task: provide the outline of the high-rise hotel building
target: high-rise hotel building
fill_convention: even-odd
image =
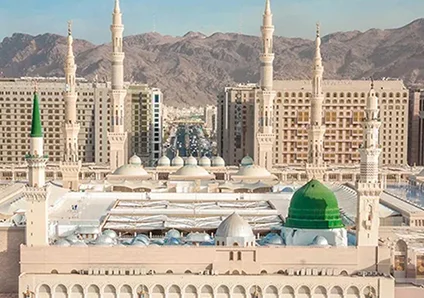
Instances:
[[[110,83],[90,82],[78,78],[76,89],[78,94],[77,101],[77,120],[80,125],[80,129],[78,137],[78,155],[83,163],[92,163],[108,165],[109,161],[109,147],[107,134],[110,124],[110,99],[109,95],[111,87]],[[144,84],[133,84],[125,83],[128,90],[125,100],[125,112],[132,117],[125,117],[125,129],[128,134],[128,155],[136,154],[143,158],[146,164],[151,160],[157,159],[161,156],[162,130],[162,94],[160,90]],[[6,164],[18,164],[24,162],[23,156],[29,151],[28,136],[27,130],[31,120],[31,109],[34,86],[33,78],[10,79],[0,78],[0,149],[2,153],[0,157],[0,162]],[[63,93],[65,89],[65,80],[61,78],[37,78],[42,120],[44,124],[45,153],[49,155],[49,163],[59,163],[64,153],[64,141],[62,133],[62,128],[65,115],[65,107]]]
[[[324,94],[323,113],[323,123],[326,128],[324,139],[324,161],[329,164],[359,164],[360,158],[358,151],[362,138],[362,129],[361,124],[366,104],[366,97],[371,82],[364,80],[324,80],[322,86]],[[297,165],[304,165],[308,160],[308,128],[310,121],[310,100],[312,88],[311,81],[303,80],[275,80],[273,86],[276,95],[273,106],[274,115],[273,120],[275,139],[273,147],[274,166]],[[228,87],[218,96],[218,153],[226,160],[227,164],[238,165],[243,157],[247,155],[254,156],[255,136],[259,124],[255,122],[255,102],[259,101],[259,86],[252,84]],[[379,99],[381,124],[379,143],[382,147],[380,161],[382,165],[398,165],[407,163],[408,109],[408,102],[409,92],[402,81],[396,80],[374,81],[376,95]]]

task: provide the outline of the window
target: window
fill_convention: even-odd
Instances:
[[[240,261],[242,260],[242,253],[240,250],[237,254],[237,260]]]
[[[234,252],[230,252],[229,259],[230,261],[234,260]]]

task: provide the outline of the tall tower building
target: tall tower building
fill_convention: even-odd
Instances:
[[[378,100],[372,82],[371,90],[369,91],[363,124],[363,143],[359,149],[361,158],[360,165],[360,177],[356,185],[358,196],[357,223],[356,222],[357,242],[357,246],[378,246],[379,216],[379,200],[382,189],[379,180],[379,158],[381,151],[379,144],[379,130],[381,123],[379,116]]]
[[[108,135],[108,139],[110,144],[110,166],[112,171],[121,166],[127,161],[126,147],[127,135],[124,128],[124,117],[125,99],[127,92],[124,86],[124,62],[125,54],[123,51],[123,35],[124,27],[122,21],[122,13],[121,13],[119,0],[115,0],[115,7],[113,13],[113,22],[111,26],[112,38],[112,45],[113,49],[112,56],[112,88],[110,96],[111,98],[111,124],[110,131]]]
[[[30,138],[30,153],[26,155],[26,159],[29,169],[29,187],[26,188],[24,195],[27,201],[26,218],[26,244],[29,246],[41,246],[48,245],[48,237],[47,230],[48,226],[47,221],[47,202],[48,194],[45,187],[45,169],[48,158],[44,155],[43,148],[43,133],[37,88],[34,92],[32,119]]]
[[[310,125],[308,131],[308,159],[306,167],[306,171],[309,179],[315,178],[321,180],[322,180],[325,172],[324,155],[324,141],[325,127],[322,120],[323,118],[323,108],[324,94],[322,88],[324,68],[322,64],[322,59],[320,49],[321,42],[320,35],[320,27],[317,23],[315,56],[313,65],[312,88],[311,96]]]
[[[71,22],[68,22],[67,53],[65,64],[64,63],[65,81],[66,85],[64,93],[65,111],[65,121],[63,125],[64,151],[63,158],[60,164],[63,180],[63,187],[71,189],[75,191],[78,190],[79,174],[82,164],[78,157],[78,135],[80,130],[80,126],[77,122],[77,105],[76,78],[76,71],[77,67],[75,63],[75,59],[73,51],[73,42]]]
[[[255,156],[256,162],[259,166],[271,169],[273,165],[273,150],[275,138],[273,130],[273,121],[274,117],[273,112],[274,99],[276,94],[273,90],[273,63],[274,59],[273,46],[273,38],[274,28],[272,20],[272,15],[271,11],[270,0],[266,0],[265,11],[263,17],[263,26],[261,27],[263,47],[263,52],[260,57],[261,65],[261,78],[260,85],[261,89],[258,94],[259,98],[259,106],[256,114],[258,126],[257,127],[256,139],[257,143],[255,147]]]

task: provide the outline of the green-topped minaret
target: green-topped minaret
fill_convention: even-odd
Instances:
[[[29,172],[29,186],[37,188],[42,188],[45,184],[45,171],[47,160],[48,158],[44,155],[43,148],[43,134],[39,100],[37,86],[35,85],[34,95],[33,102],[33,107],[31,127],[30,138],[30,153],[25,157],[28,164]]]
[[[32,118],[31,131],[30,136],[33,138],[39,138],[43,137],[43,132],[41,120],[41,115],[40,111],[38,94],[37,90],[34,91],[33,104]]]

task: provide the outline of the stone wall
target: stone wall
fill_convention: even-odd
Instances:
[[[20,267],[19,263],[20,257],[20,245],[24,243],[25,239],[25,229],[23,228],[0,227],[0,294],[18,293],[18,280],[20,272]]]

